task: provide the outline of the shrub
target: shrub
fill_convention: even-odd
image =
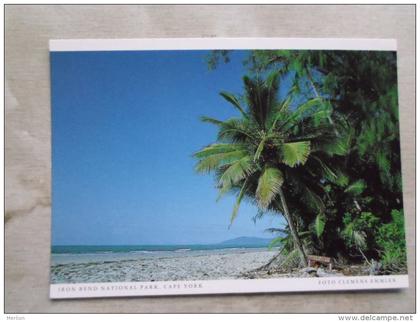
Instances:
[[[346,213],[343,219],[344,229],[341,234],[347,247],[350,248],[354,248],[358,251],[364,251],[373,249],[373,245],[374,241],[372,236],[374,236],[376,232],[376,228],[380,220],[370,212],[363,212],[354,218],[353,219],[351,213]]]
[[[406,270],[406,248],[404,224],[404,217],[403,210],[397,210],[393,209],[391,213],[392,220],[388,223],[381,225],[378,230],[376,238],[376,242],[380,249],[381,259],[382,266],[385,272],[391,273],[397,271]]]

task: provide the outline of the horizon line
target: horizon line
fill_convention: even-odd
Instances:
[[[269,240],[275,238],[256,237],[240,236],[242,237],[238,237],[221,241],[220,242],[206,243],[185,243],[157,244],[105,244],[51,244],[51,247],[58,246],[103,246],[101,247],[108,246],[178,246],[199,245],[211,245],[220,244],[228,241],[232,241],[236,239],[243,238],[252,238],[265,240]]]

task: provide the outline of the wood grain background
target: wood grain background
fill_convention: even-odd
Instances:
[[[130,5],[121,6],[77,5],[6,5],[5,12],[6,105],[5,109],[6,145],[6,174],[5,275],[5,309],[7,313],[42,312],[278,312],[344,312],[348,313],[387,312],[411,312],[415,310],[414,286],[415,200],[415,11],[414,5],[371,5],[367,6],[347,5],[270,5],[158,6]],[[393,38],[398,40],[398,66],[404,196],[411,288],[399,291],[379,291],[279,294],[196,296],[144,298],[49,300],[49,274],[51,203],[50,89],[48,39],[56,38],[140,38],[145,37],[302,37]]]

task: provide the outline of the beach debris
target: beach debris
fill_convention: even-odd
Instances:
[[[313,267],[306,267],[302,269],[298,272],[303,273],[308,273],[308,274],[310,273],[317,272],[317,269]]]
[[[317,275],[316,276],[317,269],[312,267],[306,267],[302,269],[301,269],[297,272],[294,274],[298,277],[316,277]]]
[[[333,274],[329,274],[325,272],[325,270],[320,267],[316,272],[316,275],[319,277],[327,277],[332,275]]]
[[[319,277],[328,277],[341,276],[345,276],[341,273],[335,272],[327,272],[322,268],[321,267],[317,269],[316,275]]]

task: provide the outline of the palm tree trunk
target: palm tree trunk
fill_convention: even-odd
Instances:
[[[307,258],[302,244],[300,240],[295,226],[291,216],[288,209],[285,197],[284,196],[283,191],[280,187],[280,193],[279,191],[282,206],[284,215],[285,216],[289,226],[295,245],[296,248],[298,249],[301,260],[301,265],[306,266],[307,264]]]

